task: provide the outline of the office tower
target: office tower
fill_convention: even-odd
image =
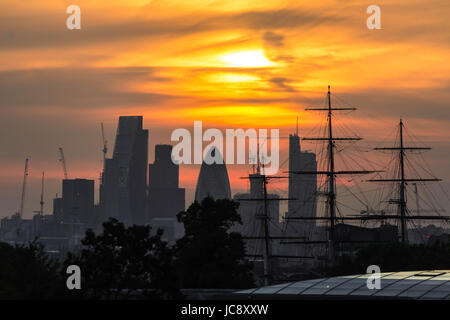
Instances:
[[[231,199],[231,193],[229,180],[227,170],[222,156],[216,147],[211,147],[205,157],[211,157],[216,159],[217,161],[211,164],[207,164],[204,160],[202,164],[197,182],[195,196],[195,200],[201,202],[205,197],[209,196],[215,199]]]
[[[94,199],[94,180],[80,179],[63,179],[62,198],[62,221],[65,223],[81,223],[89,227],[93,219]]]
[[[142,225],[146,223],[146,196],[147,174],[148,140],[148,130],[143,129],[143,116],[120,116],[119,121],[114,150],[112,159],[106,159],[102,176],[101,196],[100,203],[102,214],[102,220],[104,221],[111,217],[115,218],[127,225]]]
[[[317,178],[315,174],[296,174],[292,171],[300,171],[313,172],[317,171],[317,166],[316,157],[314,153],[301,150],[300,143],[300,139],[297,133],[289,136],[289,189],[288,193],[289,197],[287,217],[316,217],[316,202]],[[314,221],[299,220],[298,224],[302,224],[299,230],[303,233],[308,233],[310,228],[315,225]]]
[[[242,225],[234,225],[232,230],[240,233],[247,238],[245,241],[246,252],[250,255],[263,255],[265,251],[263,238],[266,236],[265,223],[265,205],[263,187],[263,176],[258,173],[249,174],[250,186],[250,193],[238,193],[232,198],[240,204],[238,210],[242,220]],[[267,236],[271,237],[280,236],[279,231],[281,229],[278,222],[279,216],[279,195],[268,193],[266,202],[267,206],[268,232]],[[271,239],[271,254],[278,253],[277,243]]]
[[[62,198],[61,198],[58,197],[53,199],[53,214],[54,220],[58,222],[62,222],[63,216],[63,205]]]
[[[240,203],[238,210],[238,212],[241,216],[243,224],[237,228],[243,235],[250,236],[255,236],[260,235],[263,231],[262,227],[263,227],[264,208],[263,177],[260,173],[249,174],[250,186],[250,193],[238,193],[232,198],[236,201]],[[278,225],[279,215],[279,197],[277,194],[267,193],[267,213],[272,225]]]
[[[164,231],[163,237],[170,241],[182,236],[183,231],[182,226],[177,222],[176,215],[181,211],[185,211],[185,188],[179,188],[179,166],[173,163],[171,156],[172,150],[172,145],[155,145],[155,162],[149,166],[148,219],[153,228],[161,227]]]
[[[101,183],[99,191],[100,201],[100,210],[101,214],[100,221],[100,225],[96,228],[100,228],[102,223],[106,221],[111,217],[119,220],[118,205],[119,194],[118,181],[118,175],[117,162],[113,159],[105,159],[103,171],[101,177]]]

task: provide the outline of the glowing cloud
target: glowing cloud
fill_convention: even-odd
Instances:
[[[220,60],[225,63],[227,67],[247,68],[251,68],[270,67],[276,65],[264,56],[264,52],[261,50],[252,50],[248,51],[238,52],[232,53],[221,56]]]

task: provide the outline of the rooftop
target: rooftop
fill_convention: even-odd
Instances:
[[[365,274],[324,278],[280,284],[235,292],[234,295],[241,298],[245,297],[255,299],[408,299],[431,300],[450,300],[450,270],[434,270],[430,271],[418,271],[396,272],[381,273],[381,289],[367,289],[367,279],[373,274]]]

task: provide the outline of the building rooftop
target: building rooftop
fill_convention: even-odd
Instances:
[[[252,299],[344,299],[408,299],[431,300],[450,300],[450,270],[434,270],[430,271],[418,271],[396,272],[381,273],[381,289],[367,289],[367,280],[372,274],[366,274],[345,276],[341,276],[293,282],[240,291],[235,292],[234,296],[242,298],[245,296]]]

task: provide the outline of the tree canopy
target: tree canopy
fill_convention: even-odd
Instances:
[[[49,299],[61,297],[62,288],[63,283],[58,272],[59,266],[57,262],[52,259],[45,253],[41,244],[36,242],[32,242],[27,245],[18,245],[14,246],[4,243],[0,243],[0,300],[5,299]]]
[[[350,255],[342,255],[337,261],[336,265],[332,268],[331,272],[336,275],[364,273],[369,265],[378,265],[382,272],[397,271],[408,271],[438,269],[450,269],[450,242],[445,243],[437,242],[433,245],[413,244],[405,244],[396,242],[385,244],[373,244],[360,249],[356,254]]]
[[[254,280],[251,272],[252,264],[245,260],[245,246],[241,234],[236,232],[230,232],[230,228],[236,223],[242,224],[241,218],[237,211],[239,203],[226,199],[215,200],[207,196],[201,203],[196,201],[185,211],[180,212],[177,216],[179,222],[183,222],[185,229],[185,236],[177,241],[176,245],[177,261],[176,259],[177,270],[180,275],[183,288],[247,288],[254,285]]]
[[[150,234],[151,226],[138,226],[134,225],[126,228],[123,223],[111,218],[103,224],[103,232],[97,236],[92,230],[88,230],[85,237],[82,241],[83,248],[79,254],[69,254],[65,265],[75,264],[81,268],[82,280],[82,293],[84,297],[99,299],[125,299],[135,297],[165,298],[170,299],[178,296],[176,277],[173,271],[173,254],[172,249],[168,247],[166,242],[161,240],[162,230],[158,230],[154,236]]]

